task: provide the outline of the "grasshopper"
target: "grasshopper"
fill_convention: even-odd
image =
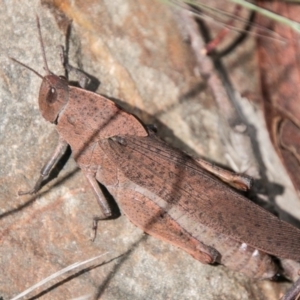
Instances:
[[[235,188],[244,189],[250,188],[250,179],[215,167],[204,161],[192,157],[172,147],[157,137],[155,133],[143,125],[137,118],[118,107],[115,103],[103,96],[69,84],[66,78],[53,74],[48,67],[38,17],[37,22],[45,69],[47,73],[44,77],[21,62],[14,60],[29,69],[42,78],[38,101],[41,114],[48,121],[55,124],[59,137],[59,142],[54,152],[42,169],[38,180],[31,191],[19,191],[20,195],[36,193],[69,146],[78,165],[90,184],[101,209],[102,216],[95,220],[94,229],[99,220],[110,217],[112,213],[109,204],[98,183],[103,184],[115,199],[123,212],[131,222],[149,234],[177,246],[191,255],[198,261],[208,264],[222,264],[233,270],[243,273],[252,278],[271,279],[281,274],[294,280],[298,276],[289,266],[291,262],[300,262],[300,230],[283,221],[247,199],[223,181],[229,181]],[[278,264],[274,257],[279,258],[282,264]]]

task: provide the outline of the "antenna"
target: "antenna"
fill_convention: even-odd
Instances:
[[[28,69],[34,73],[42,79],[44,78],[44,77],[32,68],[28,66],[23,63],[12,57],[8,57],[15,62],[16,62],[24,67]]]
[[[49,75],[51,75],[51,73],[48,67],[47,60],[46,61],[46,56],[44,48],[44,45],[41,32],[41,28],[39,18],[40,17],[36,16],[37,28],[38,28],[39,36],[40,43],[43,57],[44,64],[44,68],[48,74]],[[36,71],[32,68],[28,66],[14,58],[9,56],[10,59],[28,69],[34,73],[39,77],[42,79],[45,77],[43,76]]]
[[[40,23],[38,15],[36,17],[38,31],[39,33],[39,38],[42,52],[44,64],[44,68],[45,68],[49,76],[51,73],[48,67],[45,51],[43,40],[42,36]]]

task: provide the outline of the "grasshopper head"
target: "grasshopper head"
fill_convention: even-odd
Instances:
[[[30,70],[42,79],[42,82],[39,93],[39,105],[40,111],[43,117],[48,121],[52,123],[56,123],[59,114],[67,104],[68,100],[69,93],[68,82],[66,78],[55,75],[49,70],[46,58],[39,19],[40,18],[36,17],[37,25],[42,53],[44,62],[44,68],[48,74],[45,76],[43,76],[36,71],[30,67],[15,59],[10,57],[14,61],[26,68]]]
[[[38,99],[40,111],[43,117],[48,121],[52,123],[55,123],[57,119],[59,114],[67,104],[69,96],[69,90],[67,81],[64,77],[60,77],[56,75],[50,74],[52,75],[46,75],[43,79],[40,89],[39,94],[39,99]]]

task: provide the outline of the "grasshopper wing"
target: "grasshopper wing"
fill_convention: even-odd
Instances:
[[[231,188],[200,167],[193,158],[170,146],[152,134],[146,137],[130,136],[119,136],[104,140],[101,146],[110,159],[125,176],[138,185],[151,191],[167,202],[170,208],[175,207],[190,217],[191,223],[204,225],[220,233],[228,236],[238,241],[275,256],[300,261],[300,230],[281,220],[241,195]]]

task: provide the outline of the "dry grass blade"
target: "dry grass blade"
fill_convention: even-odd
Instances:
[[[230,12],[221,10],[216,7],[212,7],[214,5],[202,3],[205,1],[197,0],[160,0],[163,2],[181,7],[187,9],[184,4],[190,5],[189,10],[194,13],[197,17],[206,21],[215,23],[227,28],[233,31],[242,32],[246,32],[239,26],[231,26],[226,23],[226,18],[230,18],[241,25],[243,24],[247,24],[248,20],[247,20],[242,17],[237,16]],[[300,23],[297,22],[271,11],[258,6],[252,3],[242,0],[229,0],[226,2],[235,4],[248,10],[262,15],[268,18],[285,25],[291,28],[298,33],[300,32]],[[268,39],[273,39],[281,41],[286,43],[286,39],[274,31],[255,23],[251,23],[251,27],[257,31],[247,33],[256,36],[261,36]]]
[[[81,262],[77,262],[51,275],[44,279],[39,282],[21,293],[15,297],[10,300],[15,300],[20,299],[33,291],[38,288],[50,281],[72,270],[81,266],[89,263],[107,254],[108,252],[105,253],[100,255]]]
[[[241,0],[229,0],[230,2],[235,3],[244,7],[245,8],[249,9],[269,18],[286,25],[293,29],[294,30],[299,33],[300,31],[300,24],[297,22],[268,10],[260,7],[254,4],[247,1]],[[191,4],[199,6],[199,7],[203,7],[203,4],[198,1],[192,0],[184,0],[187,4]]]

